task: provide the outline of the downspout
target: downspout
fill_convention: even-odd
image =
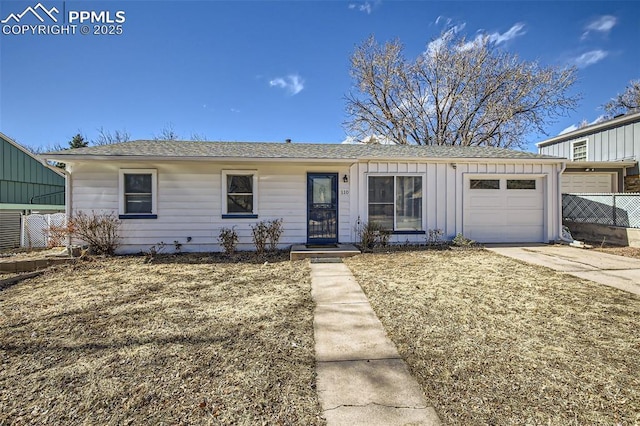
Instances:
[[[72,199],[71,195],[72,191],[72,180],[70,172],[65,168],[59,170],[65,175],[65,213],[68,224],[71,218],[72,210]],[[40,162],[48,168],[50,167],[45,158],[42,158]],[[71,246],[71,236],[67,236],[67,246]]]
[[[559,239],[569,243],[573,243],[574,241],[569,232],[566,233],[569,235],[565,235],[563,224],[562,204],[561,179],[561,175],[566,169],[566,162],[562,162],[557,175],[557,181],[558,189],[557,194],[558,204],[560,208],[559,210],[559,214],[557,218],[559,226]]]

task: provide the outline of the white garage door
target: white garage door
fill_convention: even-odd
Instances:
[[[463,235],[479,242],[546,242],[544,236],[544,178],[484,176],[482,177],[472,177],[465,179],[463,214]]]
[[[561,177],[561,193],[608,193],[615,192],[613,175],[609,173],[563,173]]]

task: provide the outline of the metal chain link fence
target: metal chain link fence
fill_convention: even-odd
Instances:
[[[57,241],[48,231],[51,226],[61,227],[66,225],[66,215],[63,213],[58,213],[54,214],[33,214],[23,216],[22,227],[23,225],[21,246],[27,248],[43,248],[64,245],[65,241]]]
[[[623,227],[640,228],[640,194],[634,193],[618,193],[614,194],[562,194],[562,214],[564,220],[583,223],[591,223]]]

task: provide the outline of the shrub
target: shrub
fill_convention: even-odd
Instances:
[[[146,263],[150,263],[154,260],[156,256],[163,252],[167,245],[162,241],[158,243],[151,246],[147,252],[143,252],[146,257]]]
[[[279,241],[284,230],[282,226],[283,219],[276,219],[271,221],[267,222],[267,231],[269,242],[269,247],[271,251],[276,251]]]
[[[372,250],[376,247],[381,246],[383,247],[388,245],[389,239],[391,234],[388,230],[384,229],[382,225],[376,222],[369,222],[356,229],[357,235],[360,242],[361,249],[364,251],[368,251]]]
[[[459,233],[453,238],[452,243],[453,245],[459,247],[471,247],[477,244],[476,243],[476,242],[466,237],[463,234]]]
[[[224,228],[226,227],[221,228],[218,238],[223,247],[226,254],[231,255],[235,253],[237,247],[238,241],[238,236],[235,227],[229,228]]]
[[[427,235],[427,245],[433,246],[442,245],[443,243],[443,238],[444,232],[440,229],[429,229]]]
[[[116,250],[119,245],[120,239],[118,232],[121,222],[113,213],[97,213],[93,210],[90,214],[80,211],[69,219],[66,226],[51,226],[48,230],[53,237],[52,240],[62,241],[69,237],[86,243],[89,247],[89,252],[95,254],[114,255]]]
[[[260,255],[264,253],[269,236],[269,227],[266,221],[259,221],[255,226],[251,225],[252,235],[252,239],[256,249],[256,254]]]

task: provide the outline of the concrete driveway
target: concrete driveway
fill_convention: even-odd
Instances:
[[[543,266],[581,278],[586,279],[623,290],[640,296],[640,259],[636,259],[609,254],[587,249],[583,249],[560,245],[487,245],[486,248],[499,254],[533,264]]]

